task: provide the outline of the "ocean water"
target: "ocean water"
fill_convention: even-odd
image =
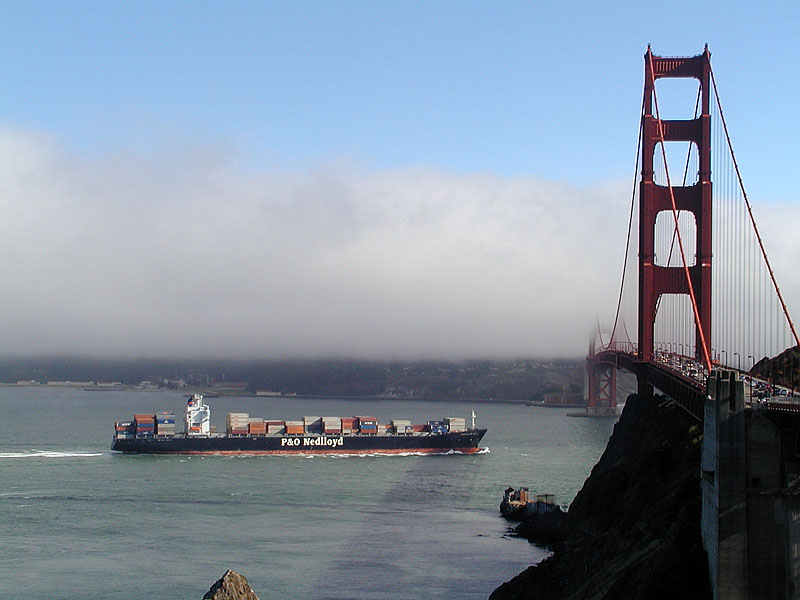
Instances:
[[[90,392],[74,389],[39,387],[0,387],[0,598],[53,599],[199,599],[228,568],[244,573],[260,598],[330,599],[487,598],[493,589],[548,554],[544,550],[507,535],[508,525],[497,509],[505,487],[527,485],[532,491],[555,494],[559,504],[571,501],[602,452],[614,425],[608,420],[570,419],[564,410],[516,405],[444,402],[245,398],[207,399],[212,408],[212,423],[223,429],[227,412],[244,412],[273,419],[298,419],[305,415],[373,414],[381,421],[402,417],[418,422],[450,416],[468,417],[473,408],[478,415],[478,425],[490,429],[482,443],[488,451],[475,455],[419,456],[189,456],[137,456],[109,452],[114,420],[130,420],[133,414],[169,410],[182,414],[186,396],[171,392]]]

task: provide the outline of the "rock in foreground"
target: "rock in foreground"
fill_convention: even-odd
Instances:
[[[228,570],[210,589],[204,596],[202,600],[259,600],[257,596],[250,586],[246,578],[242,575],[233,571]]]

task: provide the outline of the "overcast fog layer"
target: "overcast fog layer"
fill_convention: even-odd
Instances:
[[[0,275],[4,284],[0,301],[0,333],[3,355],[55,353],[113,356],[448,358],[543,356],[581,356],[597,323],[613,319],[627,225],[632,181],[603,182],[583,189],[560,181],[441,172],[424,168],[378,171],[347,163],[323,165],[303,172],[246,170],[226,145],[178,144],[157,155],[123,154],[91,160],[65,150],[57,141],[32,131],[0,129]],[[790,307],[800,307],[800,236],[785,225],[800,223],[800,205],[764,205],[756,213]]]

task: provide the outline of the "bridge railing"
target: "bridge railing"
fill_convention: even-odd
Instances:
[[[602,345],[594,351],[597,353],[610,351],[627,354],[634,356],[638,356],[638,344],[631,342],[610,342],[610,343]]]

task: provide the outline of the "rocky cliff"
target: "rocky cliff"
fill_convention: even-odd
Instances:
[[[531,541],[551,545],[554,555],[537,566],[531,567],[496,590],[490,600],[513,600],[533,598],[540,600],[704,599],[711,598],[706,555],[700,539],[700,459],[702,427],[673,402],[660,398],[640,398],[633,395],[628,401],[604,453],[570,507],[565,523],[558,535],[549,534],[547,539],[537,539],[538,532],[549,527],[528,527]]]

